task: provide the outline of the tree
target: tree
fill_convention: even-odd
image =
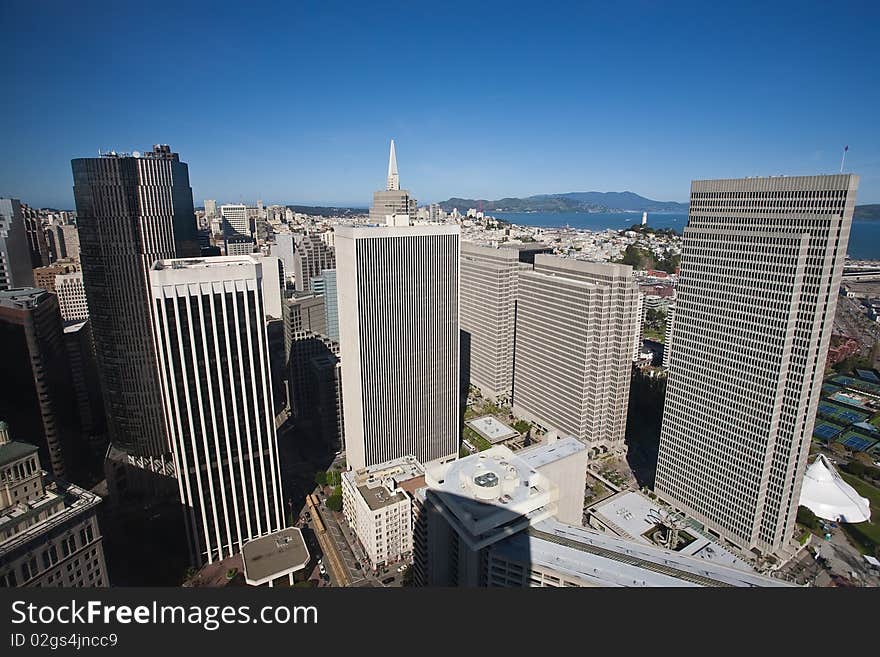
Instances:
[[[860,477],[865,474],[866,468],[865,464],[855,460],[853,460],[845,466],[846,471],[855,476]]]
[[[847,448],[843,445],[837,442],[833,442],[829,445],[829,449],[839,455],[846,455],[848,452]]]
[[[331,511],[340,512],[343,507],[341,486],[337,485],[334,489],[332,494],[327,498],[326,505]]]
[[[808,508],[800,505],[798,508],[796,519],[798,523],[810,529],[814,529],[818,530],[819,526],[817,516]]]
[[[328,497],[326,501],[326,505],[329,510],[336,512],[341,512],[343,507],[342,495],[334,493],[334,494]]]
[[[315,481],[319,486],[323,486],[327,485],[327,473],[323,471],[320,471],[315,474]]]

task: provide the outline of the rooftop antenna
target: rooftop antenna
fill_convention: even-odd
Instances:
[[[848,150],[848,145],[846,145],[843,151],[840,169],[840,173],[842,174],[844,170],[844,165],[846,154]]]

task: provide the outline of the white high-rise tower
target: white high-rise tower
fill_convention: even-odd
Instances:
[[[346,453],[349,467],[358,469],[412,454],[421,462],[457,457],[459,446],[459,227],[453,224],[414,226],[358,227],[336,226],[336,267]]]
[[[265,318],[264,277],[266,293],[278,289],[277,270],[263,272],[263,265],[251,256],[230,256],[205,259],[156,261],[150,272],[159,369],[170,440],[189,537],[192,561],[197,564],[208,563],[237,554],[247,541],[284,528],[281,481],[272,400],[269,348]]]
[[[743,549],[784,553],[792,533],[814,424],[859,180],[853,175],[806,176],[693,181],[688,224],[684,231],[680,280],[677,286],[667,388],[655,488],[659,495]]]

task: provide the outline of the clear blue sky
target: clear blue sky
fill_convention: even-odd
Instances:
[[[0,65],[6,91],[1,111],[3,156],[0,166],[0,193],[39,206],[72,207],[70,158],[96,155],[97,149],[142,150],[167,142],[188,162],[196,205],[204,199],[368,205],[373,190],[384,187],[389,138],[396,139],[401,181],[422,202],[442,200],[451,196],[492,198],[570,191],[633,191],[658,200],[686,200],[691,178],[837,172],[843,145],[850,145],[846,168],[862,175],[859,203],[880,202],[880,2],[781,3],[662,3],[462,3],[249,2],[227,7],[220,2],[56,2],[5,0],[0,4],[4,52]]]

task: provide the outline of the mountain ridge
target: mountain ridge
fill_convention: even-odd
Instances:
[[[601,192],[592,191],[534,195],[527,197],[507,197],[495,200],[479,199],[468,199],[453,197],[438,204],[447,212],[456,207],[461,211],[478,207],[481,202],[483,210],[489,212],[612,212],[616,211],[651,212],[687,212],[689,204],[670,201],[659,201],[647,198],[630,191],[616,192]]]

